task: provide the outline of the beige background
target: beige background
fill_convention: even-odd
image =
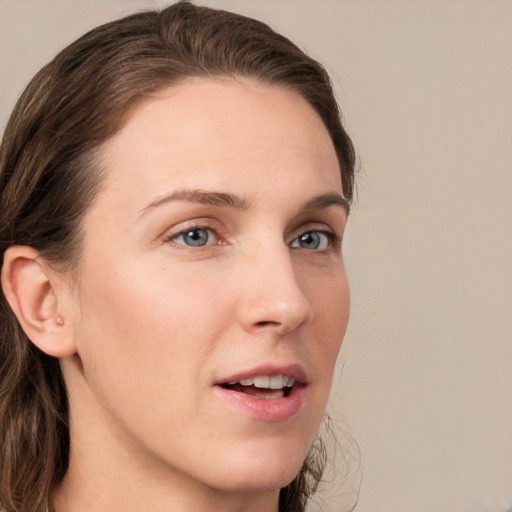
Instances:
[[[356,440],[362,455],[352,461],[348,480],[340,470],[324,497],[324,510],[337,510],[354,499],[359,476],[363,474],[357,512],[506,512],[512,502],[512,1],[497,0],[253,0],[211,0],[202,2],[256,16],[284,32],[326,65],[333,76],[346,120],[360,155],[359,201],[350,223],[346,250],[353,300],[351,319],[331,404],[336,424]],[[9,112],[25,83],[58,49],[94,25],[141,7],[163,3],[139,0],[0,0],[0,129],[4,127]],[[342,453],[348,458],[354,457],[354,446],[341,434]]]

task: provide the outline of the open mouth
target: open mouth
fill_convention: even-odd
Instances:
[[[270,367],[254,369],[231,376],[217,382],[215,386],[219,397],[230,406],[252,420],[274,423],[286,422],[296,417],[305,406],[306,402],[306,390],[309,385],[308,380],[301,365],[291,365],[278,369]]]
[[[249,378],[220,384],[222,388],[232,391],[246,394],[257,398],[272,399],[283,398],[289,395],[296,384],[295,379],[291,377],[280,375],[275,376],[257,376],[253,378]]]

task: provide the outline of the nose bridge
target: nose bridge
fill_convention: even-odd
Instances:
[[[300,285],[290,249],[281,238],[273,238],[269,236],[245,256],[245,268],[243,280],[241,307],[242,320],[247,330],[267,328],[276,330],[281,334],[286,334],[305,322],[311,315],[311,306]]]

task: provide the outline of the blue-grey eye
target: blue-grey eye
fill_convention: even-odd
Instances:
[[[324,250],[328,248],[329,244],[329,238],[327,234],[317,231],[308,231],[310,232],[303,233],[292,242],[291,246],[305,249],[314,250]]]
[[[195,228],[184,232],[175,237],[173,241],[179,243],[189,246],[194,247],[201,247],[207,245],[209,240],[210,236],[209,230],[201,228]]]

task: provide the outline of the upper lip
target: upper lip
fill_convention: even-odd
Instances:
[[[293,378],[299,384],[307,384],[307,379],[305,369],[299,364],[278,365],[272,364],[263,364],[256,367],[238,372],[222,378],[215,383],[217,385],[228,384],[226,383],[248,379],[258,376],[267,376],[271,377],[280,375]]]

